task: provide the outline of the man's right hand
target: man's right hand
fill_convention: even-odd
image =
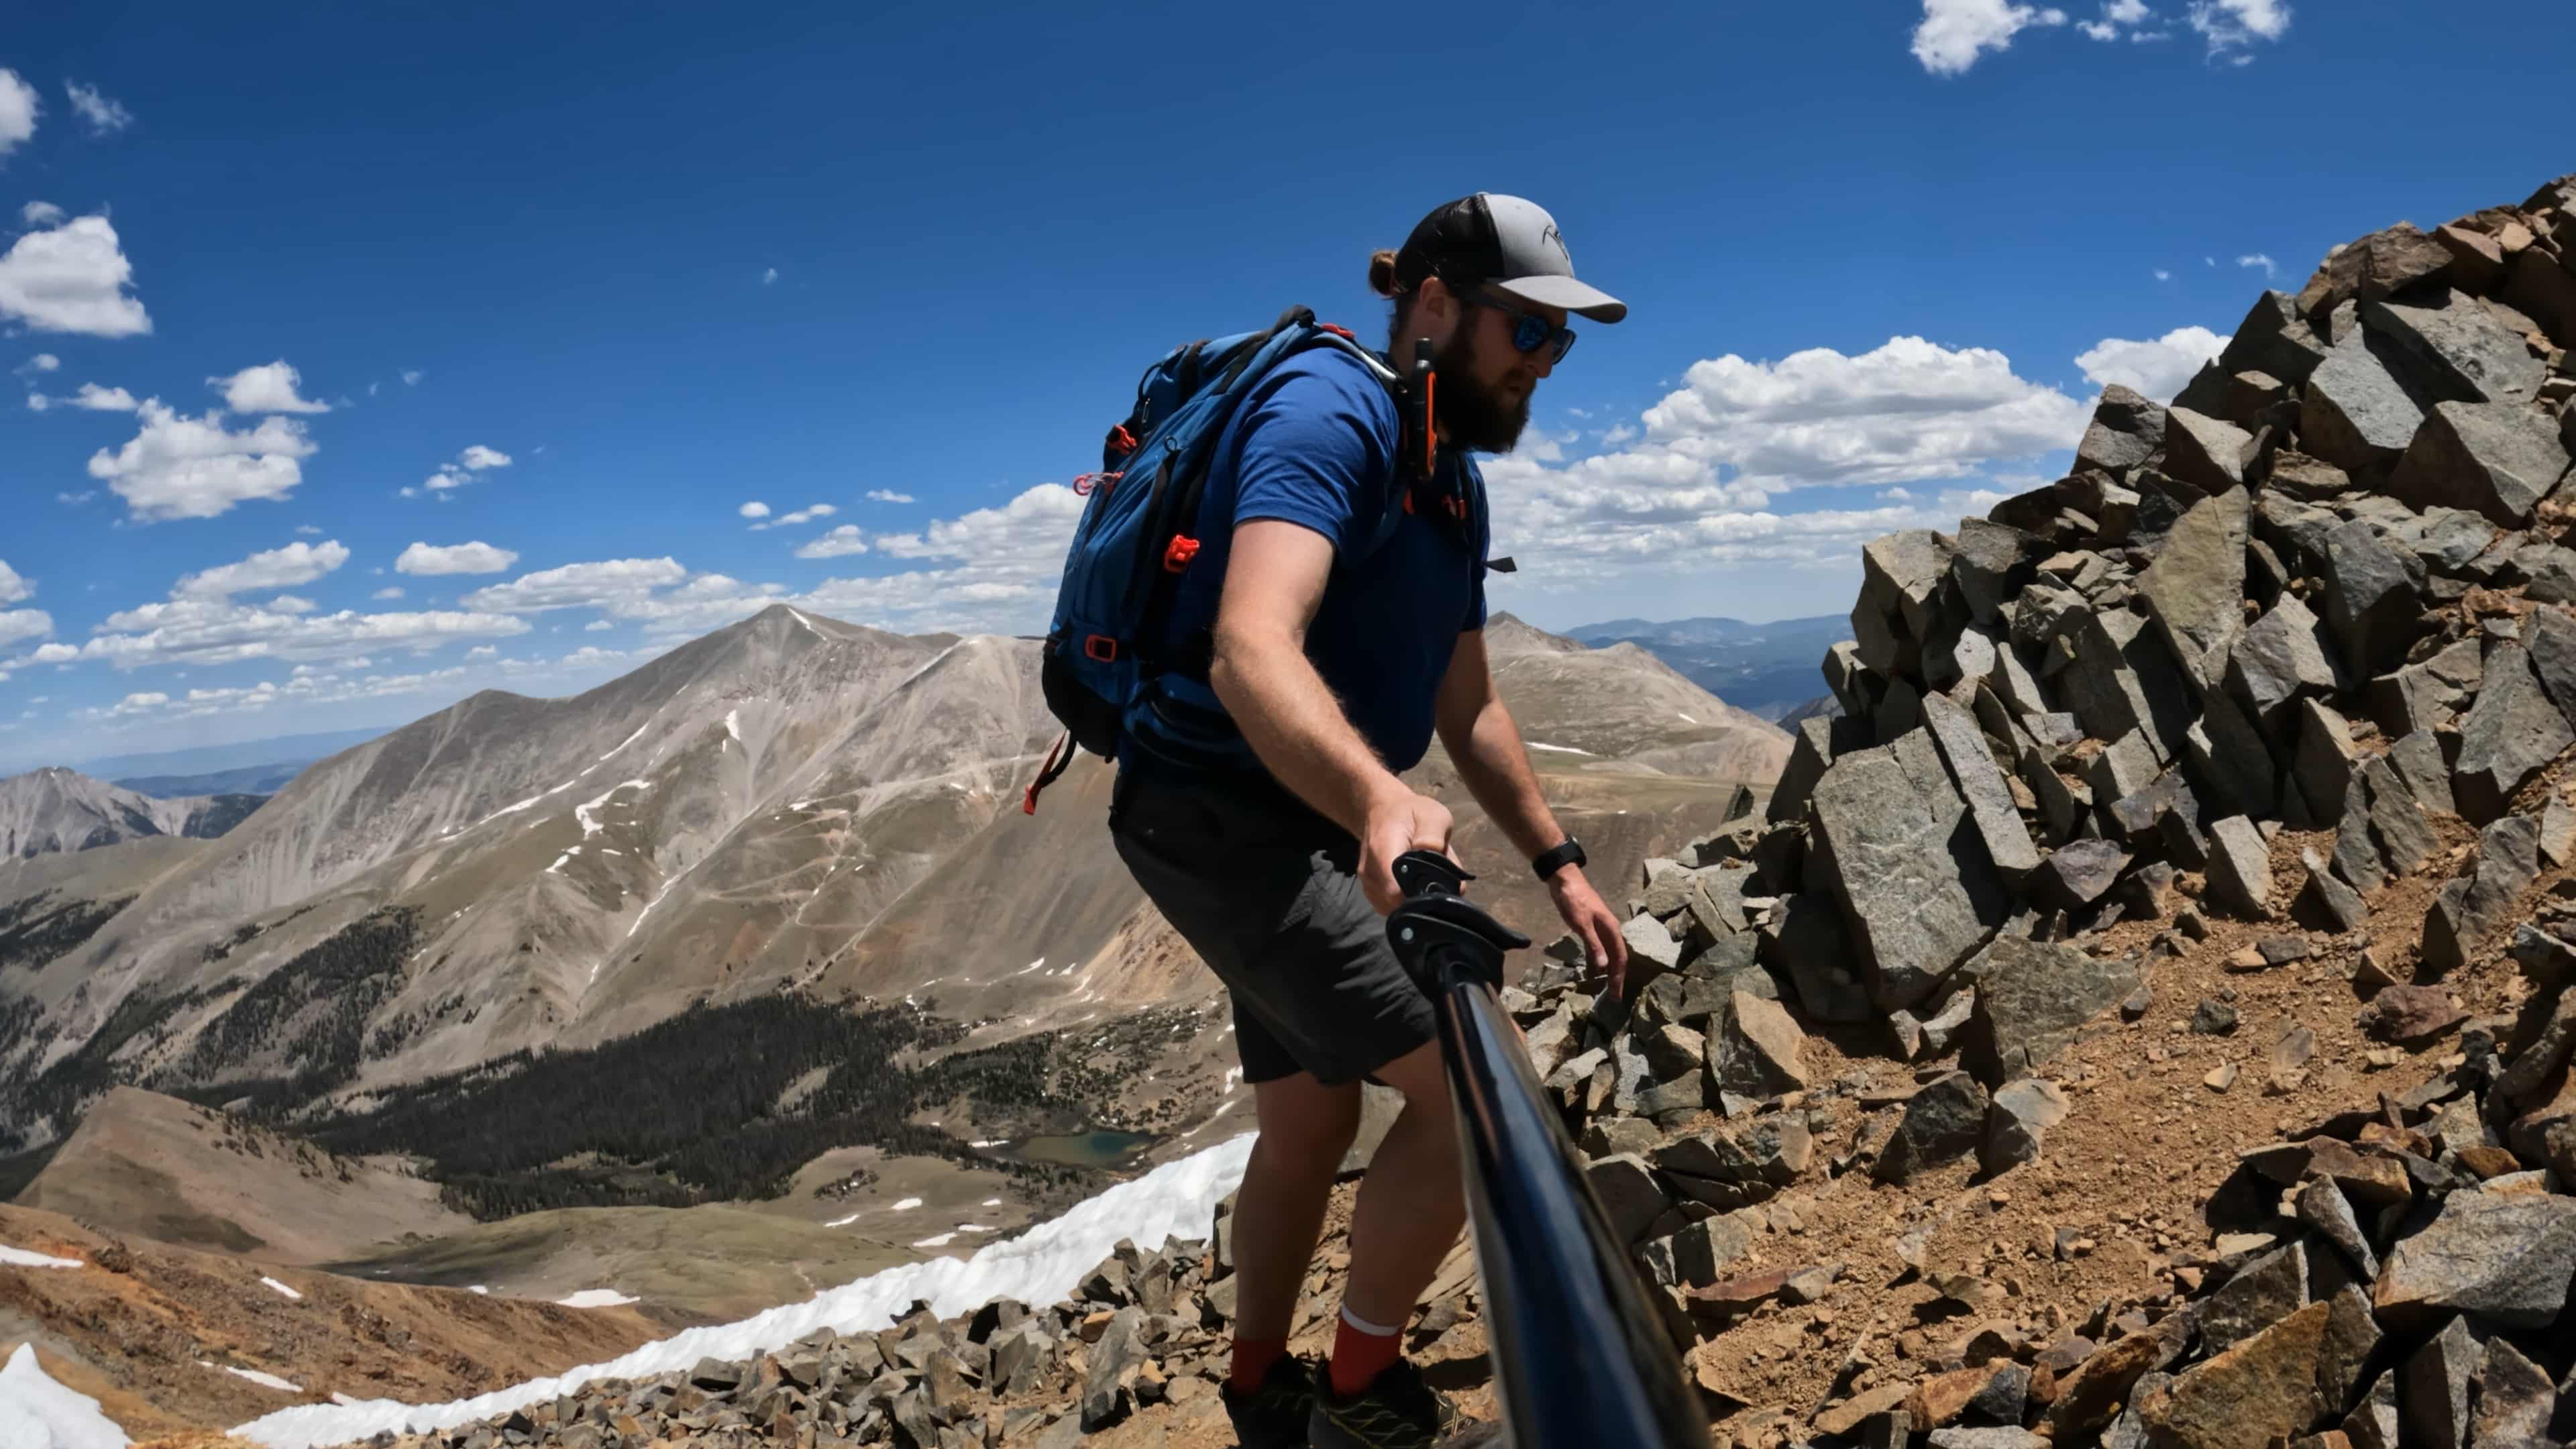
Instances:
[[[1450,849],[1453,821],[1451,812],[1436,799],[1399,787],[1388,791],[1371,804],[1361,834],[1360,877],[1369,902],[1382,915],[1391,914],[1404,898],[1392,872],[1392,864],[1409,850],[1428,849],[1455,858]]]

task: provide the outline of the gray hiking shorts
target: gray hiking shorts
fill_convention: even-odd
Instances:
[[[1308,1071],[1326,1085],[1358,1080],[1434,1039],[1437,1021],[1430,1002],[1403,971],[1386,940],[1384,920],[1368,902],[1357,877],[1357,840],[1261,773],[1244,780],[1171,776],[1133,766],[1120,771],[1109,821],[1116,851],[1161,913],[1230,989],[1238,1053],[1248,1082],[1261,1083]]]

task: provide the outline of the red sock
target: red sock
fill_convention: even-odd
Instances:
[[[1238,1337],[1234,1341],[1229,1384],[1237,1394],[1247,1394],[1259,1388],[1272,1365],[1286,1354],[1287,1339],[1253,1339]]]
[[[1400,1357],[1401,1325],[1379,1333],[1376,1325],[1361,1326],[1346,1307],[1339,1318],[1329,1366],[1331,1388],[1336,1398],[1348,1400],[1364,1392],[1377,1377]]]

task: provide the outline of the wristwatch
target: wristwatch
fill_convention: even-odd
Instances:
[[[1532,862],[1532,869],[1540,880],[1550,880],[1567,864],[1582,866],[1588,864],[1588,857],[1580,842],[1569,836],[1565,841],[1535,857]]]

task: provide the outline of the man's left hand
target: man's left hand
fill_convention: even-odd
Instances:
[[[1629,950],[1617,917],[1600,898],[1578,865],[1566,864],[1548,879],[1551,896],[1562,919],[1583,947],[1592,979],[1605,978],[1614,996],[1623,1001]]]

